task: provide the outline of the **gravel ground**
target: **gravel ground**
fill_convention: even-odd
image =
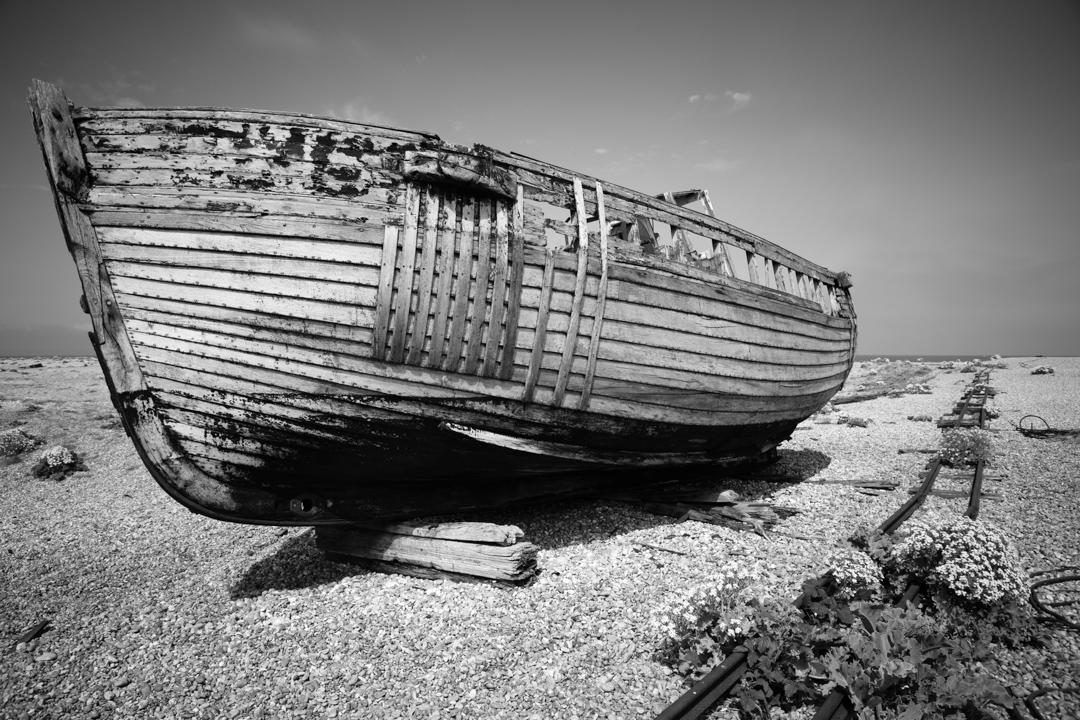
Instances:
[[[935,423],[908,421],[910,415],[940,416],[950,408],[972,375],[942,371],[929,380],[932,394],[879,399],[840,408],[871,423],[866,428],[806,421],[782,448],[780,462],[759,475],[799,477],[803,482],[716,479],[711,484],[801,510],[767,537],[694,522],[678,524],[620,503],[578,502],[485,515],[481,520],[517,524],[539,548],[539,578],[529,586],[514,588],[387,576],[324,560],[314,547],[312,532],[225,524],[191,514],[164,495],[146,472],[114,416],[96,363],[82,359],[0,359],[0,431],[18,426],[50,445],[65,443],[78,452],[88,468],[59,482],[29,476],[37,451],[0,460],[0,500],[9,510],[0,537],[0,718],[49,717],[650,718],[684,691],[684,681],[653,658],[660,641],[658,614],[686,590],[708,582],[719,563],[753,563],[763,575],[759,592],[794,598],[803,580],[824,573],[834,546],[860,524],[878,525],[905,500],[928,456],[896,453],[898,448],[938,446]],[[1078,565],[1077,444],[1023,438],[1005,421],[1036,412],[1056,427],[1080,427],[1080,360],[1050,358],[1055,375],[1033,376],[1014,359],[993,374],[1001,449],[987,489],[1002,494],[1004,502],[984,502],[983,516],[1007,529],[1030,569]],[[1003,656],[999,673],[1021,693],[1078,676],[1076,636],[1061,632],[1044,651]],[[10,647],[20,633],[46,617],[53,628],[18,651]],[[866,479],[900,481],[897,490],[866,494],[845,482]],[[1055,698],[1041,704],[1052,718]],[[647,549],[640,542],[687,554]]]

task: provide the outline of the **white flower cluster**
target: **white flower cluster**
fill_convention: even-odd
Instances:
[[[943,431],[939,452],[941,459],[953,465],[957,465],[978,460],[989,461],[993,459],[992,436],[989,431],[977,428],[955,428]]]
[[[758,577],[755,570],[736,563],[729,563],[719,569],[714,582],[693,588],[677,597],[673,605],[663,612],[656,622],[667,639],[678,641],[690,635],[708,631],[719,643],[744,637],[751,627],[746,610],[747,590]]]
[[[843,599],[851,599],[863,592],[877,593],[883,581],[883,575],[879,566],[865,553],[853,550],[847,550],[834,557],[832,563],[832,576],[838,588],[836,595]]]
[[[36,439],[17,428],[0,432],[0,457],[7,456],[12,456],[34,447]]]
[[[1028,576],[1022,568],[1016,548],[998,530],[984,523],[963,517],[953,521],[933,520],[912,522],[909,535],[892,549],[893,560],[900,569],[920,575],[929,581],[939,583],[960,598],[984,605],[991,605],[1004,600],[1022,598],[1029,590]]]
[[[50,468],[65,467],[75,464],[77,461],[74,455],[68,448],[59,445],[50,448],[42,453],[40,460],[46,467]]]

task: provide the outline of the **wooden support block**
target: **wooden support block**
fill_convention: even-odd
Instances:
[[[380,525],[377,530],[358,525],[317,527],[316,532],[316,546],[326,553],[375,563],[374,568],[383,571],[428,577],[440,572],[472,576],[510,582],[519,582],[529,579],[535,572],[537,547],[524,541],[505,544],[508,540],[520,538],[520,529],[513,527],[499,529],[488,524],[460,523],[447,524],[445,528],[437,524],[397,523]],[[454,538],[487,537],[495,542]],[[469,524],[484,526],[479,528],[468,528]]]

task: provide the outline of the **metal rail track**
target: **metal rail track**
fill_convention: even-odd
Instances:
[[[693,720],[705,714],[737,684],[747,668],[746,653],[732,653],[657,716],[654,720]],[[985,402],[994,392],[987,384],[990,370],[984,369],[977,373],[970,387],[966,388],[960,402],[954,409],[955,419],[943,417],[938,425],[944,429],[967,427],[984,428],[987,420]],[[878,531],[890,535],[919,508],[932,490],[942,466],[941,458],[936,458],[928,464],[923,484],[897,511],[879,526]],[[854,707],[843,691],[835,690],[824,700],[812,720],[844,720],[855,715]],[[984,460],[977,460],[968,505],[964,515],[972,519],[978,516],[984,468]],[[897,603],[905,606],[917,600],[922,588],[913,582]],[[809,599],[804,593],[794,601],[795,607],[802,607]]]

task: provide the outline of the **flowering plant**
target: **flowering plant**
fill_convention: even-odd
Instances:
[[[939,454],[942,460],[952,465],[958,465],[979,460],[989,461],[993,459],[992,435],[987,431],[977,428],[957,428],[943,431]]]
[[[1015,547],[998,530],[987,524],[962,517],[955,521],[936,519],[911,521],[909,534],[892,548],[890,560],[897,570],[910,573],[954,596],[958,600],[985,606],[1021,598],[1028,592],[1029,583]]]
[[[714,582],[696,587],[680,595],[670,607],[661,613],[658,623],[664,635],[660,652],[662,658],[667,662],[678,665],[682,671],[704,666],[708,657],[720,655],[725,647],[746,636],[754,626],[748,618],[749,614],[747,591],[757,578],[757,571],[733,562],[719,568]]]
[[[877,594],[883,581],[883,576],[880,568],[868,554],[854,550],[845,550],[833,559],[831,574],[837,587],[836,596],[842,599],[848,600],[857,598],[864,599],[871,599]]]

